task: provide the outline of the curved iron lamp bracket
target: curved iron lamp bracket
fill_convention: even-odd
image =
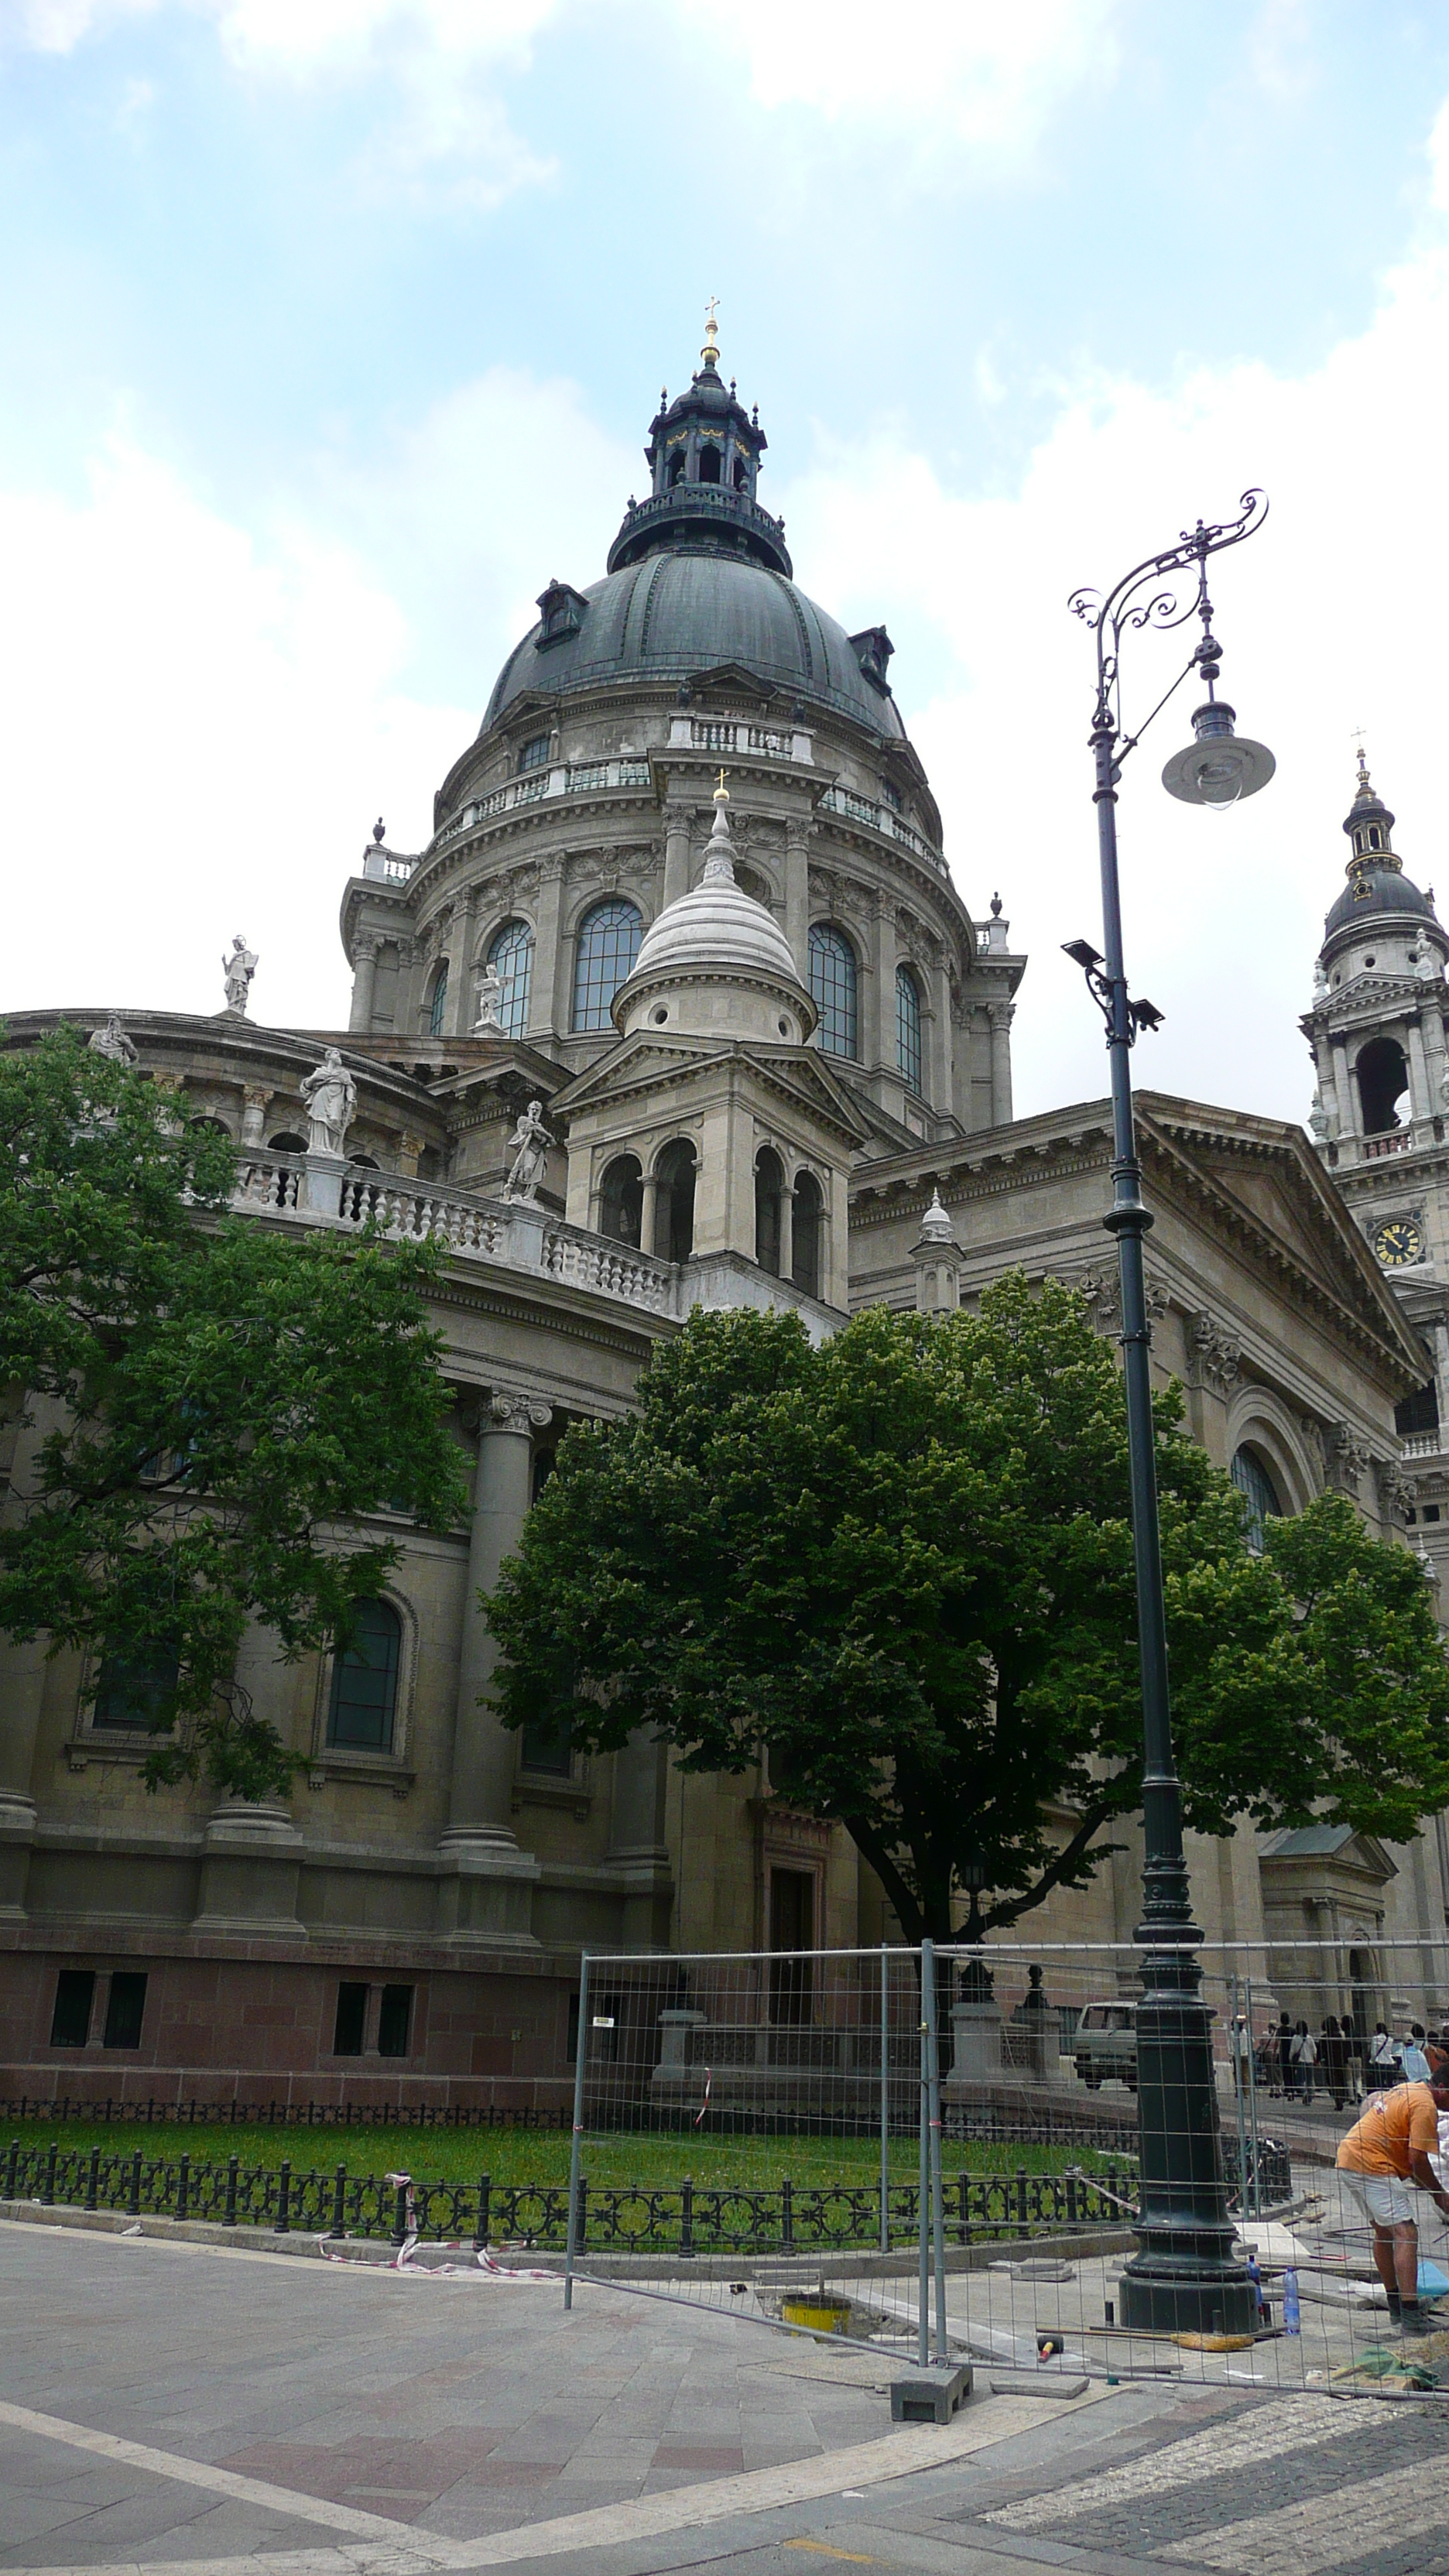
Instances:
[[[1265,522],[1269,505],[1261,489],[1253,487],[1242,494],[1238,518],[1218,523],[1197,522],[1193,531],[1182,531],[1176,543],[1133,567],[1104,598],[1087,586],[1072,593],[1067,606],[1095,634],[1097,651],[1097,691],[1092,732],[1115,738],[1121,730],[1120,652],[1123,635],[1145,629],[1172,630],[1197,614],[1204,632],[1187,663],[1135,734],[1121,740],[1116,757],[1123,760],[1184,678],[1197,669],[1211,693],[1220,672],[1220,650],[1211,632],[1212,608],[1207,585],[1207,559],[1255,534]],[[1180,585],[1158,587],[1167,575],[1195,570],[1195,586],[1184,603]]]

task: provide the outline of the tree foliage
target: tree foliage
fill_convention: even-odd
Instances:
[[[818,1350],[788,1314],[700,1314],[652,1360],[631,1419],[573,1429],[488,1608],[504,1654],[495,1700],[506,1723],[568,1724],[582,1747],[615,1748],[637,1727],[657,1731],[689,1770],[741,1772],[767,1747],[773,1785],[820,1816],[843,1821],[883,1882],[907,1935],[949,1937],[965,1891],[973,1933],[1007,1925],[1059,1886],[1082,1887],[1105,1852],[1104,1829],[1140,1805],[1141,1722],[1123,1393],[1114,1358],[1073,1292],[1012,1273],[988,1290],[979,1312],[934,1321],[869,1309]],[[1184,1432],[1176,1389],[1156,1401],[1157,1452],[1177,1736],[1189,1824],[1220,1834],[1245,1814],[1262,1826],[1330,1818],[1400,1836],[1449,1795],[1449,1673],[1417,1559],[1369,1537],[1345,1499],[1326,1496],[1250,1550],[1243,1499]]]
[[[272,1631],[284,1658],[348,1641],[357,1602],[378,1592],[399,1551],[348,1526],[389,1504],[436,1528],[455,1525],[465,1506],[458,1450],[445,1424],[449,1401],[422,1298],[436,1266],[429,1250],[278,1228],[228,1213],[234,1155],[227,1137],[179,1123],[171,1099],[136,1071],[92,1053],[65,1027],[31,1051],[0,1054],[0,1375],[20,1424],[19,1495],[0,1533],[0,1629],[170,1673],[153,1712],[158,1734],[145,1767],[149,1785],[205,1773],[217,1788],[255,1798],[289,1783],[295,1760],[232,1679],[241,1636],[252,1620]]]

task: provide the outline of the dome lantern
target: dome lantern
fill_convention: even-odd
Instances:
[[[669,404],[663,398],[651,425],[645,455],[651,474],[651,494],[645,502],[631,502],[607,560],[610,573],[661,549],[691,546],[740,556],[790,577],[792,568],[781,523],[758,505],[756,484],[767,442],[756,411],[750,415],[720,376],[713,297],[699,366],[686,391]]]

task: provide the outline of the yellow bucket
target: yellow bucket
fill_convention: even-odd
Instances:
[[[822,2332],[844,2334],[849,2327],[850,2305],[848,2301],[813,2298],[793,2298],[782,2301],[782,2317],[784,2322]]]

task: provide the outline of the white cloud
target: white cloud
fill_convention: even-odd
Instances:
[[[1306,1005],[1323,913],[1342,885],[1354,726],[1366,727],[1372,771],[1399,817],[1397,843],[1419,884],[1437,883],[1449,919],[1442,738],[1442,599],[1449,576],[1449,527],[1438,505],[1449,378],[1449,250],[1429,246],[1387,280],[1372,326],[1298,380],[1253,364],[1196,372],[1170,393],[1103,378],[1078,388],[1010,499],[963,499],[888,429],[857,449],[833,448],[783,496],[799,577],[853,625],[884,614],[895,629],[897,689],[944,809],[955,879],[977,913],[999,886],[1019,945],[1033,952],[1015,1029],[1019,1104],[1030,1108],[1100,1093],[1104,1072],[1097,1020],[1059,943],[1099,927],[1087,736],[1092,691],[1091,638],[1065,611],[1075,584],[1113,578],[1198,516],[1226,517],[1249,482],[1267,486],[1273,507],[1264,534],[1218,563],[1213,582],[1228,697],[1279,758],[1279,777],[1261,797],[1221,819],[1176,806],[1157,784],[1162,761],[1186,738],[1194,692],[1185,686],[1126,767],[1120,811],[1130,974],[1169,1017],[1137,1053],[1141,1082],[1288,1116],[1305,1115],[1312,1081],[1296,1017]],[[1173,673],[1176,638],[1137,638],[1127,645],[1127,723],[1142,719]]]
[[[561,0],[19,0],[12,26],[22,43],[60,55],[125,23],[179,10],[212,22],[228,59],[243,76],[304,82],[384,80],[390,97],[385,121],[359,163],[373,186],[442,176],[458,195],[485,206],[550,174],[554,165],[516,134],[496,93],[500,74],[527,69],[532,38],[556,14]]]
[[[906,132],[913,155],[925,155],[947,143],[966,146],[988,164],[1014,159],[1032,148],[1067,93],[1112,76],[1117,55],[1114,33],[1118,0],[900,0],[888,10],[876,0],[779,0],[766,12],[720,12],[698,0],[684,0],[688,16],[747,53],[754,97],[768,109],[798,103],[832,121]]]
[[[84,504],[14,490],[0,496],[0,543],[10,609],[0,634],[0,701],[7,710],[7,934],[0,1008],[89,1003],[209,1012],[222,1006],[218,958],[237,927],[261,953],[253,1016],[273,1024],[345,1025],[348,980],[335,926],[340,889],[381,806],[397,846],[426,836],[432,786],[475,727],[471,711],[416,703],[396,683],[410,637],[399,610],[355,559],[336,547],[297,535],[264,549],[204,507],[169,470],[118,440],[97,460]]]
[[[433,791],[474,734],[502,659],[535,618],[534,598],[550,571],[582,583],[597,576],[634,460],[591,421],[574,386],[500,368],[460,390],[400,436],[392,455],[372,473],[323,460],[316,496],[254,536],[229,523],[130,437],[113,437],[96,456],[83,503],[32,491],[0,492],[0,552],[8,606],[0,638],[0,704],[6,708],[7,939],[0,971],[0,1009],[103,1002],[205,1012],[222,1006],[217,959],[237,927],[261,954],[252,1010],[264,1023],[345,1026],[350,983],[336,928],[341,891],[380,809],[393,848],[417,849],[431,836]],[[415,682],[420,645],[442,681],[429,693]]]

